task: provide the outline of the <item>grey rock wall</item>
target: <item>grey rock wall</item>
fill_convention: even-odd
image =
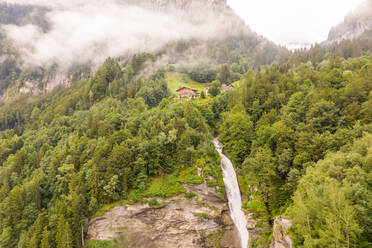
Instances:
[[[344,21],[335,27],[332,28],[329,33],[327,43],[338,42],[344,40],[351,40],[357,38],[365,32],[365,31],[372,30],[372,0],[368,0],[355,10],[351,13],[345,17]]]

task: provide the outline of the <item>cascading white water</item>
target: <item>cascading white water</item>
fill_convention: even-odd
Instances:
[[[222,158],[221,161],[221,166],[223,173],[223,179],[225,186],[231,217],[239,233],[240,237],[241,247],[246,248],[248,247],[249,238],[249,234],[247,228],[246,229],[247,222],[246,218],[242,210],[242,203],[240,190],[235,170],[232,163],[223,153],[223,147],[219,142],[217,138],[214,138],[214,144],[216,149]]]

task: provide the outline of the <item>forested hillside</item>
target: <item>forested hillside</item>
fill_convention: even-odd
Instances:
[[[198,182],[195,166],[205,168],[205,178],[212,176],[216,181],[211,186],[221,182],[217,156],[211,143],[213,132],[219,132],[226,152],[237,168],[242,191],[247,197],[244,206],[259,218],[260,238],[254,242],[261,248],[269,245],[273,218],[279,214],[286,214],[294,220],[293,236],[297,246],[325,247],[334,244],[367,248],[370,244],[371,195],[369,178],[370,170],[370,139],[372,115],[372,58],[367,56],[345,60],[336,56],[317,64],[276,64],[248,72],[241,78],[241,86],[234,91],[222,93],[204,100],[180,101],[170,96],[162,71],[147,80],[136,77],[145,66],[145,61],[156,61],[156,57],[146,54],[136,56],[124,67],[109,58],[93,77],[70,88],[32,98],[26,97],[0,107],[1,149],[0,164],[1,236],[0,243],[2,247],[81,247],[81,232],[87,218],[95,215],[102,206],[119,201],[136,202],[152,195],[167,197],[183,192],[180,182]],[[178,179],[156,190],[147,191],[153,177],[169,175],[175,175]]]
[[[51,10],[46,7],[0,3],[0,248],[116,248],[138,246],[129,239],[90,242],[87,230],[90,220],[100,217],[117,206],[143,204],[156,208],[164,207],[164,200],[177,196],[192,199],[211,211],[216,210],[201,200],[184,185],[192,185],[213,191],[223,213],[228,211],[219,154],[215,150],[212,140],[216,135],[223,146],[223,151],[233,163],[236,170],[243,201],[243,208],[249,220],[250,243],[252,247],[270,247],[273,242],[273,225],[279,215],[293,223],[287,234],[292,238],[294,247],[372,247],[372,36],[368,32],[357,39],[330,44],[315,45],[308,50],[289,51],[266,40],[242,25],[242,33],[207,39],[182,38],[164,42],[160,48],[147,52],[135,50],[108,58],[95,67],[92,62],[71,64],[61,73],[59,63],[51,63],[46,66],[25,64],[22,49],[17,49],[17,42],[7,37],[6,24],[17,28],[34,24],[43,35],[52,29],[47,17]],[[205,247],[222,248],[221,238],[226,230],[218,229],[210,241],[205,233],[197,233]],[[175,91],[185,85],[197,88],[201,98],[193,99],[178,98]],[[189,218],[212,219],[205,212],[192,212]],[[221,4],[226,8],[226,1],[217,1]],[[175,2],[184,6],[187,1]],[[207,1],[214,6],[215,1]]]
[[[273,43],[251,31],[235,13],[227,6],[226,1],[222,0],[208,2],[198,1],[168,2],[120,0],[122,1],[108,1],[107,5],[112,5],[125,12],[117,17],[112,14],[110,9],[101,13],[90,13],[93,17],[97,14],[97,19],[102,17],[106,20],[102,25],[118,19],[127,26],[134,26],[133,20],[124,16],[126,9],[132,9],[139,14],[153,15],[153,18],[168,18],[172,29],[163,31],[161,26],[156,21],[154,27],[148,28],[149,22],[147,18],[139,19],[141,24],[149,29],[143,35],[139,29],[137,33],[130,29],[125,37],[119,36],[121,27],[113,28],[109,26],[101,30],[97,28],[93,34],[85,33],[89,26],[83,28],[75,35],[76,25],[81,25],[68,22],[70,13],[83,13],[85,17],[84,8],[72,7],[70,3],[59,3],[54,9],[53,4],[47,7],[33,5],[13,4],[0,1],[0,100],[10,100],[26,94],[35,95],[46,93],[59,86],[66,87],[80,80],[89,77],[106,58],[110,56],[117,58],[119,63],[125,66],[133,54],[138,51],[155,53],[159,59],[157,64],[147,73],[152,74],[154,70],[171,65],[177,71],[187,73],[197,81],[204,82],[206,77],[214,80],[220,66],[226,63],[232,66],[237,79],[249,69],[258,66],[286,60],[289,55],[287,49],[279,47]],[[63,38],[67,37],[65,43],[47,51],[43,50],[41,42],[45,36],[45,42],[60,43],[59,32],[64,32]],[[79,39],[88,43],[83,47],[76,47],[78,42],[74,39],[74,35],[85,36],[86,39]],[[160,36],[155,32],[160,28],[160,32],[175,33],[173,39],[166,36]],[[121,40],[132,37],[133,41],[128,43],[128,47],[117,48],[118,44],[127,44]],[[183,18],[174,19],[174,15],[170,9],[175,9]],[[67,53],[59,51],[67,45],[73,46]],[[66,12],[66,16],[53,20],[53,14],[60,15]],[[23,39],[26,34],[32,36],[33,43]],[[212,33],[205,37],[199,37],[205,33],[205,28]],[[186,24],[189,30],[184,30],[185,34],[180,33]],[[109,32],[111,39],[107,40],[105,32]],[[73,59],[71,55],[76,53],[81,53]],[[35,55],[36,50],[41,54]],[[44,62],[45,57],[50,59]],[[136,47],[143,43],[142,47]],[[82,53],[85,48],[87,52]]]
[[[267,230],[256,243],[266,247],[270,242],[270,231],[274,217],[280,214],[288,214],[294,222],[293,234],[296,247],[367,247],[371,245],[371,183],[368,178],[371,173],[370,162],[372,119],[372,70],[371,57],[367,57],[345,60],[338,57],[333,57],[315,66],[311,62],[294,66],[287,64],[273,65],[264,69],[247,73],[242,79],[242,86],[229,97],[229,111],[222,115],[222,123],[219,129],[221,133],[220,140],[225,144],[225,151],[238,167],[242,189],[250,200],[244,204],[247,209],[255,211],[262,221],[260,226]]]
[[[120,67],[114,60],[110,59],[98,70],[95,76],[86,82],[73,87],[36,98],[25,98],[17,104],[8,104],[1,107],[1,159],[0,164],[1,194],[1,230],[0,247],[81,247],[81,232],[87,218],[95,214],[103,205],[122,200],[136,202],[146,195],[169,196],[183,192],[179,182],[200,181],[193,169],[188,174],[154,192],[145,193],[152,177],[181,172],[197,165],[210,172],[204,176],[220,177],[216,154],[210,139],[212,135],[211,128],[214,124],[214,115],[210,108],[190,102],[174,102],[160,74],[149,81],[133,80],[138,69],[145,60],[144,55],[135,57],[125,68]]]

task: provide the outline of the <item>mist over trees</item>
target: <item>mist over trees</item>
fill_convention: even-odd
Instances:
[[[176,193],[165,191],[147,193],[152,177],[175,173],[198,166],[205,168],[209,175],[218,177],[218,157],[211,143],[213,130],[218,130],[226,152],[236,166],[243,194],[247,196],[244,207],[256,214],[264,231],[255,242],[258,246],[267,246],[273,218],[279,214],[287,214],[294,222],[293,233],[296,246],[329,246],[333,244],[368,247],[370,243],[369,221],[370,189],[367,181],[371,125],[371,58],[367,56],[346,60],[335,56],[316,66],[307,63],[277,64],[245,73],[240,87],[234,91],[216,94],[204,100],[206,104],[200,104],[196,101],[180,102],[171,98],[162,72],[146,80],[136,77],[153,56],[148,54],[138,54],[123,68],[113,59],[108,59],[91,78],[72,87],[34,98],[25,97],[0,107],[0,164],[0,194],[2,215],[0,244],[5,247],[81,247],[81,229],[85,219],[95,215],[103,205],[123,200],[135,202],[153,194],[166,197]],[[308,232],[306,225],[310,225],[312,232]]]
[[[212,143],[213,136],[218,134],[227,155],[234,163],[244,201],[243,208],[251,213],[256,222],[257,237],[251,241],[254,247],[271,247],[272,229],[276,217],[282,215],[292,220],[293,224],[290,233],[295,247],[372,247],[372,194],[371,190],[372,134],[372,40],[369,31],[357,39],[326,45],[315,45],[309,50],[288,51],[251,32],[219,38],[203,39],[199,31],[185,38],[160,40],[161,46],[150,53],[140,53],[135,50],[124,56],[116,50],[101,54],[97,61],[70,64],[66,74],[70,82],[69,87],[55,89],[47,93],[48,85],[58,73],[58,63],[48,61],[46,66],[26,66],[23,54],[4,32],[0,33],[1,56],[0,75],[0,93],[9,97],[0,103],[0,247],[83,248],[84,230],[87,220],[101,215],[117,204],[149,203],[150,198],[167,198],[185,193],[184,184],[200,184],[204,182],[224,197],[224,190],[218,155]],[[24,26],[31,23],[38,39],[55,34],[46,19],[50,10],[46,7],[4,4],[0,5],[0,23],[13,26],[16,31],[25,31]],[[175,73],[201,87],[209,85],[209,93],[201,92],[201,99],[177,99],[167,80],[167,73]],[[108,37],[107,49],[123,37]],[[32,83],[34,92],[16,93],[16,89],[24,89]],[[235,90],[222,91],[221,84],[235,84]],[[74,9],[68,9],[59,16],[64,17]],[[82,49],[75,56],[79,56],[86,50]]]
[[[81,247],[81,231],[87,217],[94,215],[103,205],[126,199],[133,202],[141,200],[145,195],[152,177],[179,172],[198,164],[210,171],[205,176],[216,176],[218,169],[217,156],[210,140],[211,132],[203,113],[210,113],[208,109],[202,111],[200,107],[193,103],[180,103],[170,104],[169,92],[161,76],[146,81],[136,80],[134,77],[144,61],[142,55],[134,58],[124,69],[114,59],[109,59],[102,65],[94,76],[86,82],[53,94],[38,97],[26,107],[9,104],[1,107],[1,163],[0,171],[1,185],[0,189],[1,207],[0,246],[5,247]],[[167,193],[157,192],[161,196],[169,196]]]

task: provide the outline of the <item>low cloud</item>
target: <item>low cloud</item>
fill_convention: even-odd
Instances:
[[[21,53],[25,63],[40,66],[50,65],[52,63],[57,63],[63,68],[68,68],[74,64],[91,62],[96,65],[101,63],[109,56],[114,57],[123,55],[127,53],[135,53],[141,51],[155,51],[170,41],[195,38],[202,39],[218,38],[224,35],[231,29],[225,16],[206,10],[201,10],[204,14],[195,19],[195,15],[193,16],[177,10],[169,11],[156,11],[146,8],[126,4],[122,1],[108,0],[86,0],[60,1],[52,1],[34,0],[30,1],[24,0],[10,1],[20,4],[33,4],[51,7],[51,11],[45,14],[52,28],[46,34],[38,27],[30,24],[25,26],[7,25],[3,27],[9,36],[15,41],[15,45]]]

